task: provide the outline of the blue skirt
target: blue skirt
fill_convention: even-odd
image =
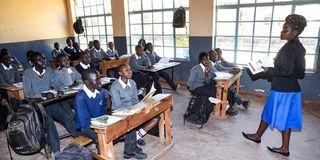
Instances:
[[[301,92],[279,92],[271,90],[269,94],[268,98],[263,111],[261,117],[262,120],[269,124],[269,125],[272,129],[275,128],[281,131],[285,131],[290,128],[293,130],[298,130],[298,131],[302,129],[302,103]]]

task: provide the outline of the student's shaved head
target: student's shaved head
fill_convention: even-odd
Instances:
[[[99,74],[97,70],[93,69],[85,69],[82,73],[82,75],[81,76],[83,81],[85,82],[85,81],[90,79],[90,74]]]

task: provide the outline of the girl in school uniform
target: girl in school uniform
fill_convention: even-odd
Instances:
[[[278,129],[282,134],[282,145],[278,148],[267,147],[269,151],[286,156],[290,156],[289,145],[291,130],[302,130],[302,101],[300,88],[298,80],[304,78],[305,64],[305,49],[300,42],[298,37],[307,25],[306,20],[303,16],[294,14],[292,14],[287,16],[280,36],[281,40],[287,40],[287,43],[281,48],[276,57],[274,63],[274,68],[264,68],[265,72],[273,77],[271,87],[268,98],[263,110],[259,127],[256,133],[252,134],[242,133],[246,139],[259,143],[261,142],[261,138],[268,126]]]

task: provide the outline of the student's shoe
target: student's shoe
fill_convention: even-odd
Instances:
[[[249,135],[243,132],[242,133],[243,137],[256,143],[261,143],[261,139],[253,139],[248,136]]]
[[[228,107],[230,108],[226,111],[226,115],[227,114],[230,116],[235,116],[239,113],[238,112],[235,108],[231,107]]]
[[[244,100],[243,104],[242,104],[245,109],[248,109],[250,107],[251,103],[251,101],[249,100],[245,101]]]
[[[272,148],[267,146],[267,149],[272,152],[275,153],[280,154],[286,157],[288,157],[290,154],[290,152],[280,152],[276,150],[274,149],[276,148]]]
[[[145,146],[146,144],[146,143],[143,139],[139,139],[138,141],[137,139],[137,144],[140,146]]]
[[[147,158],[147,154],[143,153],[142,151],[140,152],[136,152],[138,151],[131,153],[130,154],[126,153],[124,153],[123,158],[126,159],[134,158],[137,159],[146,159]]]

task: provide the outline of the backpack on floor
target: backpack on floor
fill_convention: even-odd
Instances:
[[[8,127],[6,133],[9,151],[11,156],[10,146],[14,151],[16,153],[22,155],[26,155],[33,154],[38,152],[47,144],[45,128],[46,114],[44,110],[42,105],[34,105],[27,104],[19,106],[16,112],[11,115],[11,119],[9,119]]]
[[[80,144],[76,143],[72,143],[65,147],[64,149],[60,156],[56,159],[59,160],[92,160],[92,156],[90,151],[86,147],[82,147]]]
[[[194,124],[202,126],[199,128],[202,128],[203,124],[207,123],[207,122],[212,111],[213,110],[207,96],[192,96],[192,97],[189,102],[187,110],[184,115],[184,122],[187,121]]]

